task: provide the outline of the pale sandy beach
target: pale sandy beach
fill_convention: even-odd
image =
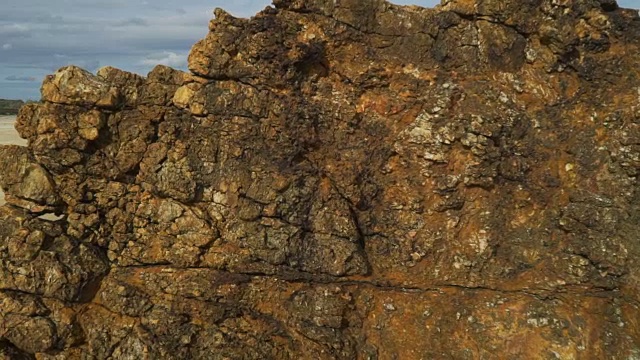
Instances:
[[[6,116],[2,115],[0,118],[0,145],[15,144],[22,145],[26,145],[26,141],[20,138],[17,133],[14,127],[14,123],[16,118],[15,116]],[[0,205],[4,203],[4,195],[0,189]]]
[[[0,115],[0,144],[4,145],[9,144],[15,144],[26,145],[26,141],[20,138],[15,130],[14,125],[16,117],[13,115],[8,116]]]

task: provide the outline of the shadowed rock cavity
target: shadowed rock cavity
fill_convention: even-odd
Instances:
[[[187,73],[159,65],[145,77],[106,67],[94,75],[71,65],[44,79],[41,102],[23,106],[15,126],[29,147],[0,146],[0,183],[8,203],[0,209],[0,357],[6,359],[353,359],[489,358],[633,359],[640,356],[640,241],[640,196],[638,190],[640,153],[640,21],[637,11],[622,9],[610,0],[445,1],[434,9],[396,6],[383,1],[279,0],[251,19],[238,19],[217,8],[207,36],[192,47]],[[58,220],[41,220],[43,214],[62,215]]]

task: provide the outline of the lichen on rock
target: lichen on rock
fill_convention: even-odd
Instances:
[[[29,146],[0,146],[0,183],[8,202],[0,210],[0,359],[209,359],[634,358],[640,354],[640,195],[638,184],[640,162],[640,19],[637,11],[619,8],[613,0],[535,1],[449,0],[432,9],[397,6],[381,0],[279,0],[250,19],[239,19],[217,8],[207,35],[191,49],[188,73],[159,65],[145,77],[108,67],[92,74],[71,65],[44,79],[41,103],[23,105],[15,127]]]

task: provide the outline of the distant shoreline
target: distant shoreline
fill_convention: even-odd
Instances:
[[[0,115],[17,115],[19,110],[25,103],[23,100],[16,100],[0,99]]]

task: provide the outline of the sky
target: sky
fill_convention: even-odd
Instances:
[[[103,66],[108,65],[145,75],[158,63],[186,70],[187,55],[192,45],[207,34],[209,20],[213,17],[212,10],[219,6],[236,16],[248,17],[270,5],[271,0],[183,0],[179,1],[163,0],[2,0],[2,10],[0,14],[0,98],[17,99],[39,99],[39,88],[43,78],[64,65],[75,64],[93,72]],[[434,6],[439,0],[390,0],[397,4],[411,4],[423,6]],[[618,0],[622,7],[640,8],[640,0]]]

